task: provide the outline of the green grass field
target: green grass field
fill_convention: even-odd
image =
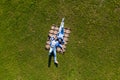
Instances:
[[[0,0],[0,80],[120,80],[120,0],[64,0]],[[65,27],[69,27],[72,31],[70,35],[69,41],[67,45],[67,49],[64,55],[57,54],[57,58],[59,62],[59,67],[55,67],[53,60],[50,68],[48,68],[48,51],[45,50],[45,46],[49,29],[52,24],[60,25],[61,19],[65,16]]]

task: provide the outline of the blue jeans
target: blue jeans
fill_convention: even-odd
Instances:
[[[52,55],[53,52],[54,58],[54,62],[58,61],[57,60],[56,52],[56,48],[51,48],[50,46],[49,55],[49,56]]]
[[[57,37],[59,39],[63,39],[64,35],[64,22],[61,22],[61,24],[59,30]]]
[[[64,22],[62,22],[60,26],[59,31],[58,33],[64,35]]]

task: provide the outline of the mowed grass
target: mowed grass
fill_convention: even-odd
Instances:
[[[67,0],[11,0],[0,0],[0,80],[120,80],[120,0],[73,0],[75,1]],[[61,19],[65,16],[65,27],[69,27],[72,31],[70,35],[69,41],[67,45],[67,49],[64,55],[57,54],[57,58],[59,62],[59,67],[56,68],[52,60],[51,68],[48,68],[48,51],[45,50],[45,46],[49,29],[52,24],[60,25]]]

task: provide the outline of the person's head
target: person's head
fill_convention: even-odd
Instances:
[[[54,36],[51,36],[50,39],[52,41],[55,39]]]
[[[53,40],[51,41],[55,40],[55,42],[57,38],[56,35],[52,35],[50,40]]]
[[[52,41],[56,39],[53,37],[50,38],[51,42]]]

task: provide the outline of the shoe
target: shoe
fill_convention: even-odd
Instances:
[[[58,64],[58,61],[55,61],[55,64]]]
[[[57,68],[58,66],[58,61],[57,61],[54,63]]]

